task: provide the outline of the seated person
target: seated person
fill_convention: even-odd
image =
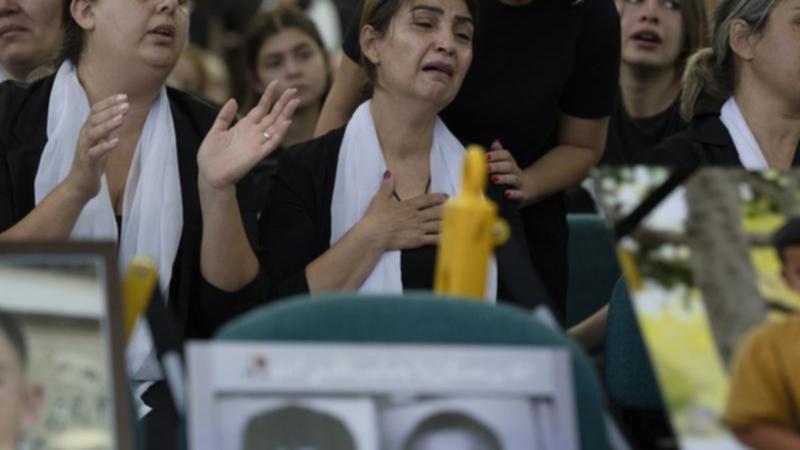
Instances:
[[[255,107],[234,125],[237,103],[230,99],[220,111],[191,96],[163,86],[185,44],[188,35],[190,2],[184,1],[61,0],[65,24],[61,62],[57,74],[28,85],[0,83],[0,240],[117,240],[120,267],[126,268],[134,256],[143,255],[155,261],[163,294],[184,338],[208,338],[222,322],[263,301],[263,275],[255,252],[246,233],[236,185],[252,167],[280,145],[297,102],[290,99],[293,91],[286,91],[273,106],[277,88],[272,84]],[[134,334],[127,353],[130,378],[146,390],[141,399],[151,407],[166,396],[163,378],[146,334],[141,326]],[[157,424],[149,423],[147,429],[161,443],[173,440],[176,427],[170,418]],[[145,420],[158,421],[163,408],[153,408]]]
[[[788,449],[800,449],[800,344],[800,317],[793,316],[781,322],[765,324],[751,333],[739,347],[733,365],[731,387],[724,419],[741,442],[757,450]],[[800,292],[800,217],[789,220],[775,235],[774,242],[782,262],[782,275],[789,288]]]
[[[43,391],[41,386],[29,383],[26,378],[29,360],[26,342],[22,329],[15,319],[11,315],[0,311],[0,449],[7,450],[15,450],[20,448],[25,432],[32,427],[38,418],[43,404]]]
[[[25,81],[38,69],[43,67],[50,68],[58,55],[62,40],[62,15],[61,0],[7,0],[0,3],[0,81],[5,77],[12,80]]]
[[[798,148],[800,141],[800,83],[797,78],[800,65],[796,50],[800,42],[796,30],[796,11],[800,6],[800,0],[757,1],[721,0],[716,11],[711,48],[701,50],[690,59],[684,79],[682,98],[682,116],[692,119],[688,129],[662,143],[657,150],[653,162],[686,168],[708,165],[740,166],[750,170],[787,169],[800,163]]]
[[[647,164],[652,157],[653,151],[662,140],[684,129],[686,124],[680,116],[679,99],[681,79],[687,58],[700,48],[705,46],[707,22],[703,0],[616,0],[621,16],[621,36],[620,93],[610,118],[605,150],[600,164],[622,165],[627,164]]]
[[[282,142],[282,149],[311,139],[326,95],[330,87],[332,76],[329,59],[319,32],[313,22],[300,10],[288,7],[280,7],[271,11],[261,13],[255,17],[248,32],[244,50],[246,67],[251,83],[250,96],[255,102],[270,83],[277,80],[279,89],[297,88],[298,106],[293,116],[292,122]],[[270,182],[276,170],[281,150],[277,149],[254,168],[249,178],[254,183],[253,194],[257,196],[252,202],[262,206],[268,197]]]
[[[561,323],[565,320],[568,277],[568,233],[564,189],[582,180],[601,158],[606,138],[607,121],[613,105],[619,78],[619,16],[611,0],[482,0],[477,2],[479,17],[473,49],[473,61],[457,95],[438,115],[458,139],[489,148],[487,169],[492,184],[509,185],[504,194],[522,204],[520,210],[530,259],[552,299],[554,314]],[[361,101],[367,74],[359,63],[364,56],[359,45],[359,21],[357,17],[349,26],[343,45],[343,55],[316,129],[316,136],[346,124]]]
[[[474,0],[400,1],[366,1],[359,38],[365,66],[374,87],[373,99],[361,105],[346,126],[318,138],[287,150],[281,160],[262,219],[262,242],[266,242],[266,265],[269,269],[270,296],[275,298],[302,292],[353,290],[399,293],[406,289],[432,289],[435,257],[443,203],[458,192],[465,149],[437,115],[455,96],[471,62],[475,12]],[[498,200],[519,237],[521,225],[516,206],[504,201],[501,188],[489,191]],[[516,302],[539,301],[535,298],[517,298]],[[520,264],[515,261],[500,261],[500,264]],[[487,288],[493,298],[497,289]]]

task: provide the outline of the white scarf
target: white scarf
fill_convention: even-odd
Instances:
[[[121,237],[117,237],[117,225],[105,175],[102,175],[100,193],[88,202],[80,213],[70,237],[74,240],[118,240],[119,269],[123,275],[134,256],[147,256],[157,264],[160,285],[166,300],[183,224],[183,214],[174,125],[166,90],[163,86],[161,91],[151,107],[132,160],[124,192]],[[59,69],[50,95],[47,128],[48,140],[42,155],[35,180],[35,200],[37,205],[69,174],[75,154],[79,133],[91,110],[87,97],[78,79],[75,65],[66,61]],[[134,379],[160,379],[160,372],[153,356],[152,343],[141,320],[127,349],[128,366]]]
[[[346,128],[338,158],[331,208],[331,237],[330,241],[331,247],[353,226],[363,218],[370,203],[380,187],[386,167],[370,108],[371,101],[367,101],[356,110]],[[460,188],[463,162],[466,154],[463,146],[437,116],[430,155],[431,192],[456,195]],[[360,289],[359,292],[402,293],[401,251],[386,251]],[[497,292],[497,266],[493,256],[487,271],[486,298],[493,301]]]
[[[745,169],[753,171],[767,170],[769,167],[757,141],[740,110],[733,97],[730,97],[724,104],[721,110],[720,119],[727,129],[732,139],[740,160]]]

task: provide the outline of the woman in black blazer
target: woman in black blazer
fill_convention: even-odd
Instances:
[[[800,136],[800,58],[797,51],[799,44],[796,13],[797,1],[745,0],[723,0],[716,10],[713,38],[714,47],[701,50],[690,59],[684,79],[682,114],[692,122],[687,130],[662,143],[657,150],[656,163],[691,168],[702,165],[742,166],[750,170],[785,169],[798,165]]]

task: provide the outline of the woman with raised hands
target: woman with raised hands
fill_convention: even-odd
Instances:
[[[246,235],[235,186],[254,165],[277,147],[289,126],[297,103],[287,89],[278,100],[275,83],[267,88],[259,103],[234,125],[238,107],[232,99],[219,111],[184,93],[163,86],[186,42],[189,22],[189,2],[185,0],[63,0],[64,46],[58,73],[27,86],[8,82],[0,85],[0,234],[1,240],[116,240],[122,269],[137,255],[147,256],[157,264],[162,291],[184,337],[208,337],[224,321],[257,303],[264,293],[262,270]],[[128,347],[128,362],[131,378],[146,387],[162,377],[146,334],[139,328]],[[159,382],[143,396],[144,403],[157,404],[164,391]],[[155,419],[154,429],[172,436],[175,424]]]

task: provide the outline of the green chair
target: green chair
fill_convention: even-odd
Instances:
[[[606,363],[605,378],[607,390],[610,400],[622,408],[644,410],[663,410],[663,405],[652,366],[641,334],[624,279],[620,277],[614,287],[610,302],[607,324],[606,345]]]
[[[136,419],[137,415],[137,412],[135,407],[133,398],[131,396],[130,403],[131,409],[130,407],[131,428],[133,439],[133,443],[132,448],[135,450],[147,450],[146,431],[144,423],[141,421]]]
[[[427,292],[401,297],[355,297],[351,295],[333,295],[322,298],[297,297],[255,310],[223,327],[215,337],[223,340],[319,341],[392,343],[550,346],[565,347],[570,350],[573,369],[573,383],[576,395],[581,448],[596,450],[608,449],[601,394],[593,369],[582,352],[565,337],[540,323],[527,312],[508,305],[490,306],[479,302],[437,298]]]
[[[566,307],[566,326],[570,327],[589,317],[604,306],[610,297],[614,284],[621,274],[612,242],[604,219],[597,214],[568,214],[567,219],[569,231],[568,256],[569,271]]]
[[[607,394],[623,425],[628,431],[632,442],[639,448],[670,448],[675,439],[656,379],[655,373],[643,340],[624,278],[620,278],[615,285],[609,305],[605,351],[605,382]]]

